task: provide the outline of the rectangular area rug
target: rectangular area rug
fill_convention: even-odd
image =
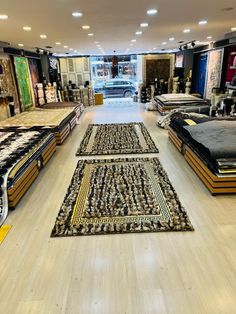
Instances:
[[[145,232],[172,231],[192,231],[193,228],[185,210],[182,206],[178,198],[176,193],[158,159],[158,158],[134,158],[130,159],[96,160],[83,160],[79,161],[66,195],[60,210],[54,227],[51,234],[52,237],[102,234]]]
[[[91,124],[89,125],[79,148],[76,155],[78,156],[91,155],[102,155],[125,154],[130,154],[153,153],[158,153],[158,150],[147,129],[143,123],[139,123],[131,122],[133,123],[117,124]]]

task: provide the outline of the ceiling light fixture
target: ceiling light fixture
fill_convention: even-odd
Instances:
[[[153,15],[157,14],[158,10],[156,9],[149,9],[147,12],[148,15]]]
[[[21,43],[18,44],[19,47],[23,47],[25,45]]]
[[[168,43],[166,42],[162,42],[162,45],[166,45]]]
[[[185,29],[184,28],[183,33],[190,33],[192,31],[189,29]]]
[[[8,19],[8,15],[4,14],[0,14],[0,20],[7,20]]]
[[[69,47],[66,45],[64,45],[64,48],[67,49]]]
[[[132,39],[131,42],[133,42],[133,43],[137,41],[136,39]]]
[[[145,28],[149,26],[149,24],[147,23],[142,23],[141,22],[140,27]]]
[[[231,30],[232,31],[236,31],[236,27],[232,27]]]
[[[91,37],[95,35],[93,33],[89,33],[89,34],[87,35]]]
[[[82,29],[86,30],[90,29],[90,26],[89,25],[85,25],[81,27],[83,28]]]
[[[131,46],[133,46],[132,42],[130,45]]]
[[[82,13],[77,11],[78,12],[73,12],[72,15],[74,17],[81,17],[83,14]]]
[[[99,42],[97,41],[93,42],[96,44],[99,44]]]
[[[210,40],[212,39],[212,36],[208,36],[207,39]]]
[[[134,34],[138,35],[142,35],[142,31],[138,31]]]
[[[47,35],[43,34],[41,35],[40,36],[41,39],[46,39],[47,37]]]
[[[201,25],[206,25],[208,23],[207,20],[201,20],[201,22],[200,20],[198,24]]]
[[[170,37],[169,40],[170,41],[174,41],[176,39],[174,37]]]
[[[31,31],[31,27],[29,26],[24,26],[23,29],[25,31]]]
[[[61,43],[59,42],[55,42],[56,45],[61,45]]]
[[[68,50],[72,51],[75,49],[71,48]]]

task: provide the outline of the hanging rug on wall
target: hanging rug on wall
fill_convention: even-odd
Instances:
[[[125,154],[130,154],[153,153],[158,153],[158,150],[147,129],[143,123],[139,123],[131,122],[133,123],[117,124],[90,124],[87,129],[76,155],[78,156],[91,155],[102,155]]]
[[[171,231],[193,231],[193,228],[185,210],[182,206],[174,189],[169,181],[168,177],[157,158],[133,158],[131,159],[95,160],[82,160],[78,162],[76,169],[52,231],[51,237],[106,234],[123,233],[148,232]]]

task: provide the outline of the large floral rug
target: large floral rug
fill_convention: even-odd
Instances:
[[[79,161],[71,182],[55,223],[51,236],[53,237],[121,233],[147,232],[170,231],[192,231],[193,228],[185,210],[182,206],[165,172],[157,158],[133,158],[131,159],[97,160],[83,160]]]
[[[158,153],[158,150],[147,129],[143,123],[134,123],[118,124],[91,124],[89,125],[79,148],[76,155],[102,155],[125,154],[155,153]]]

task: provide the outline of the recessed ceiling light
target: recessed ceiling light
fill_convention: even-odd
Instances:
[[[25,45],[21,43],[18,44],[19,47],[23,47]]]
[[[75,49],[71,48],[68,50],[72,51]]]
[[[25,26],[24,25],[23,30],[27,31],[31,31],[31,27],[29,26]]]
[[[208,36],[207,38],[208,40],[212,39],[212,36]]]
[[[81,17],[83,14],[80,12],[73,12],[72,15],[74,17]]]
[[[47,35],[43,34],[41,35],[40,36],[41,39],[46,39],[47,37]]]
[[[148,23],[141,23],[140,26],[144,28],[147,27],[148,27]]]
[[[162,45],[166,45],[168,43],[166,42],[162,42]]]
[[[0,20],[7,20],[8,19],[8,15],[4,14],[1,14],[0,16]]]
[[[90,30],[90,26],[88,25],[84,25],[83,27],[82,25],[82,29],[88,30],[89,28]]]
[[[136,39],[132,39],[131,42],[133,42],[133,43],[137,41]]]
[[[201,25],[206,25],[208,23],[207,20],[201,20],[201,22],[200,20],[198,24]]]
[[[99,44],[99,42],[97,41],[93,42],[96,44]]]
[[[190,33],[191,30],[189,29],[185,29],[184,28],[183,33]]]
[[[66,49],[69,47],[66,45],[62,46]]]
[[[55,42],[56,45],[61,45],[61,43],[59,42]]]
[[[138,31],[134,34],[138,35],[142,35],[142,31]]]
[[[93,33],[89,33],[89,34],[87,35],[91,37],[95,35]]]
[[[153,48],[153,50],[156,50],[158,48]]]
[[[169,40],[170,41],[174,41],[176,39],[174,37],[170,37]]]
[[[236,27],[232,27],[231,30],[232,31],[236,31]]]
[[[79,51],[75,50],[73,51],[76,53]]]
[[[156,9],[151,9],[147,11],[148,16],[149,15],[153,15],[157,14],[158,10]]]

